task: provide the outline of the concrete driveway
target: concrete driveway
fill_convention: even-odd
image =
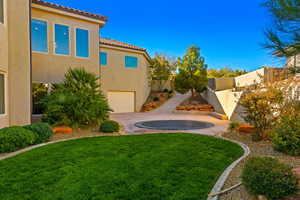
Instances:
[[[207,114],[184,114],[174,113],[176,106],[177,106],[186,99],[190,97],[190,93],[182,95],[183,94],[177,94],[172,98],[160,107],[154,110],[149,112],[139,113],[115,113],[111,114],[111,119],[117,121],[123,125],[126,133],[131,134],[152,133],[175,132],[179,132],[194,133],[208,135],[217,135],[225,131],[226,131],[229,121],[217,119]],[[193,130],[179,130],[173,131],[158,130],[138,128],[134,124],[141,121],[147,121],[150,120],[188,120],[203,121],[213,123],[214,127],[209,128],[205,129]]]

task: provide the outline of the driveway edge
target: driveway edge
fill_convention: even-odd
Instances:
[[[224,185],[232,170],[243,160],[250,155],[251,152],[249,147],[246,145],[240,142],[226,138],[222,137],[216,137],[218,138],[232,142],[237,144],[243,148],[244,152],[243,156],[242,156],[231,164],[231,165],[227,167],[220,177],[218,179],[216,183],[210,193],[211,194],[215,194],[221,192],[222,189]],[[208,197],[207,200],[217,200],[219,199],[219,195],[218,195],[214,197]]]

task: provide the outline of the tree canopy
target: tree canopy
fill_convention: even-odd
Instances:
[[[171,60],[166,57],[158,54],[151,60],[150,67],[150,71],[152,80],[168,80],[176,68],[175,64],[170,61]]]
[[[265,32],[266,37],[267,41],[264,45],[264,47],[272,50],[272,53],[278,56],[289,56],[294,55],[300,52],[300,0],[266,0],[263,5],[268,9],[271,14],[273,21],[272,26],[268,28]]]
[[[196,46],[192,46],[187,49],[185,56],[182,58],[178,58],[177,64],[177,68],[178,72],[175,78],[175,89],[179,92],[183,93],[188,92],[190,89],[193,97],[195,94],[195,92],[201,92],[206,88],[207,84],[207,66],[205,63],[205,59],[201,56],[200,52],[200,48]]]
[[[221,69],[209,69],[207,70],[208,76],[208,78],[214,78],[231,77],[236,77],[244,74],[248,72],[244,70],[238,70],[240,69],[234,70],[233,69],[226,67],[225,67]]]

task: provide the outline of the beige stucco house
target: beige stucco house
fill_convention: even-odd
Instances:
[[[32,0],[32,72],[32,78],[33,82],[52,83],[61,82],[65,74],[69,68],[84,67],[86,70],[99,76],[100,75],[99,60],[99,30],[106,22],[106,17],[73,9],[44,1],[36,0]]]
[[[55,4],[40,0],[0,0],[0,128],[15,125],[23,125],[31,123],[32,103],[31,88],[33,83],[41,83],[48,84],[62,82],[65,73],[69,68],[82,67],[101,78],[102,89],[107,97],[110,104],[115,112],[130,112],[139,111],[147,97],[150,91],[148,72],[148,67],[150,58],[145,49],[117,41],[99,38],[101,28],[105,25],[107,18],[101,15],[91,13]],[[105,65],[100,64],[105,61]]]
[[[30,9],[31,4],[30,0],[0,0],[0,128],[8,126],[29,124],[31,117],[31,58],[30,35]]]
[[[103,91],[107,95],[108,101],[114,112],[132,112],[139,111],[148,97],[150,92],[151,86],[149,78],[149,72],[148,68],[150,60],[150,57],[145,49],[119,41],[104,38],[100,38],[100,53],[101,83]]]
[[[99,37],[101,28],[105,25],[107,19],[103,16],[78,10],[55,4],[39,0],[32,0],[32,81],[38,83],[43,83],[48,84],[61,82],[65,74],[69,68],[83,67],[88,71],[95,74],[100,77],[101,88],[106,96],[111,107],[116,112],[132,112],[139,111],[149,95],[150,90],[148,78],[148,67],[150,58],[145,49],[139,47],[114,40],[104,39]]]

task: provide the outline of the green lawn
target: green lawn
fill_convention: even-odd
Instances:
[[[7,200],[197,200],[206,199],[209,192],[224,169],[243,154],[243,150],[237,145],[227,141],[210,137],[183,133],[184,134],[161,134],[88,138],[58,143],[39,148],[0,162],[0,200]]]

